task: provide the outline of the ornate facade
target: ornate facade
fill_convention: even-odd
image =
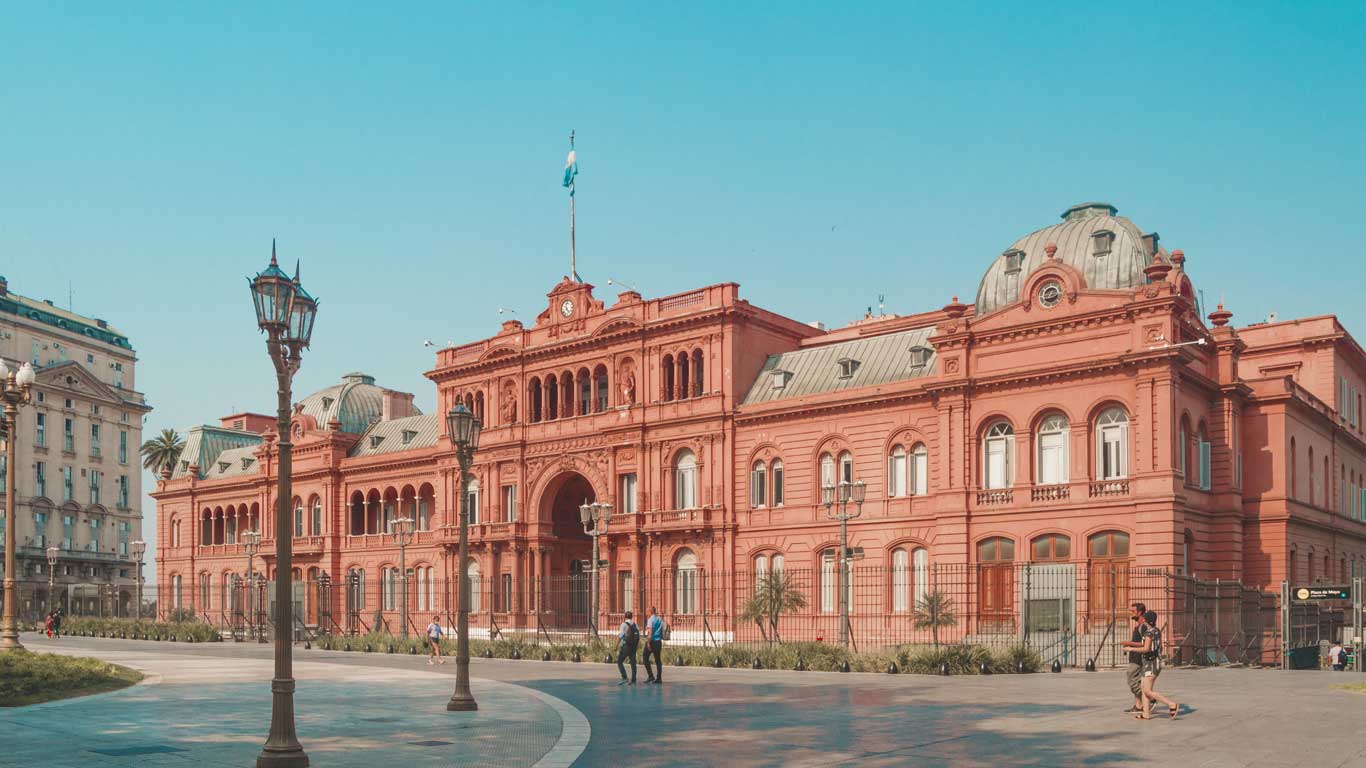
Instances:
[[[692,613],[694,573],[712,579],[711,600],[733,601],[737,580],[779,568],[809,570],[814,612],[831,612],[839,527],[820,504],[821,485],[862,480],[867,496],[848,536],[868,565],[886,569],[885,611],[902,613],[930,564],[982,568],[1025,562],[1166,570],[1257,585],[1344,578],[1366,570],[1366,434],[1361,400],[1366,384],[1366,354],[1333,316],[1234,327],[1222,304],[1203,318],[1182,251],[1169,251],[1106,203],[1069,208],[1061,222],[1023,237],[990,262],[973,305],[954,299],[940,309],[906,316],[880,314],[829,332],[753,306],[729,283],[650,300],[626,290],[607,305],[589,284],[562,279],[531,327],[509,320],[493,337],[441,350],[427,376],[437,388],[440,414],[462,401],[485,421],[470,490],[472,561],[466,565],[493,604],[475,606],[502,627],[536,628],[546,614],[578,610],[546,585],[578,574],[591,549],[577,510],[587,500],[614,505],[600,558],[606,561],[601,615],[657,602],[672,615]],[[379,598],[364,610],[390,615],[399,550],[384,530],[394,516],[413,516],[420,529],[407,553],[413,610],[448,610],[458,524],[457,469],[441,416],[416,414],[410,399],[357,374],[295,406],[295,564],[306,581],[324,571],[337,584],[352,574]],[[164,605],[193,607],[210,616],[228,610],[223,586],[247,564],[236,534],[273,506],[271,420],[247,414],[197,429],[179,469],[158,486],[158,574]],[[1010,609],[1017,587],[986,577],[971,589],[983,613]],[[260,559],[269,567],[272,548],[268,535]],[[647,589],[663,573],[669,589]]]

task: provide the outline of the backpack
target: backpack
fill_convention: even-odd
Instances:
[[[664,622],[661,617],[660,622],[662,627],[661,636],[663,640],[669,640],[671,635],[671,629],[669,623]]]
[[[640,631],[638,625],[633,621],[628,623],[626,638],[625,643],[629,646],[633,647],[637,645],[640,637]]]

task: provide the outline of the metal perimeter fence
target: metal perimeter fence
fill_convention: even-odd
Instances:
[[[1157,612],[1166,640],[1164,652],[1172,662],[1203,664],[1279,664],[1283,642],[1279,595],[1229,581],[1207,580],[1111,561],[914,565],[904,568],[850,566],[844,588],[848,604],[847,638],[851,649],[866,651],[906,645],[977,645],[998,650],[1022,644],[1065,666],[1119,666],[1127,662],[1127,651],[1118,644],[1131,634],[1130,607],[1136,601]],[[781,642],[842,642],[839,572],[832,562],[824,568],[762,571],[665,570],[649,573],[610,570],[532,579],[509,573],[471,579],[470,622],[472,638],[518,637],[533,643],[577,643],[614,634],[628,608],[640,619],[654,606],[672,629],[670,643],[711,646]],[[405,584],[392,573],[384,578],[296,581],[292,593],[298,634],[402,634],[403,594],[407,594],[407,632],[418,635],[435,616],[447,628],[455,623],[457,583],[411,575]],[[269,636],[275,596],[272,582],[239,580],[227,585],[201,585],[196,594],[143,596],[164,618],[178,609],[239,638]],[[1291,608],[1289,647],[1304,647],[1336,636],[1344,622],[1343,612],[1295,603]]]

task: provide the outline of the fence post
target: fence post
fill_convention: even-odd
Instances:
[[[1281,587],[1281,645],[1280,650],[1281,660],[1280,669],[1289,670],[1289,648],[1291,625],[1290,585],[1288,581],[1283,581]]]

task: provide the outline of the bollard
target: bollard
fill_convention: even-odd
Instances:
[[[311,641],[310,641],[306,639],[305,641],[304,648],[306,650],[311,650],[312,646],[311,645]]]
[[[1054,659],[1051,666],[1051,672],[1056,673],[1061,673],[1062,669],[1059,659]]]
[[[1016,670],[1016,674],[1024,674],[1027,672],[1026,665],[1023,659],[1017,661]]]
[[[521,660],[522,656],[519,649],[514,648],[510,654],[510,658],[514,660]]]
[[[409,645],[409,655],[417,655],[418,651],[416,645]]]
[[[1087,659],[1086,663],[1084,668],[1086,672],[1096,672],[1096,667],[1094,659]]]
[[[753,661],[752,668],[757,670],[763,668],[761,660],[756,656]]]
[[[551,655],[548,651],[544,651],[541,660],[544,661],[551,661]]]
[[[851,671],[851,668],[848,660],[844,660],[840,666],[839,671],[842,673],[847,673]]]
[[[898,673],[898,668],[895,662],[890,662],[885,673],[894,675]]]
[[[992,670],[991,665],[987,662],[979,662],[979,674],[984,675],[992,675]]]
[[[395,647],[393,643],[389,643],[387,646],[387,654],[395,654]]]
[[[604,663],[611,664],[616,663],[611,655],[611,654],[606,654],[603,659]]]
[[[939,673],[942,676],[950,676],[951,672],[950,667],[947,662],[943,662],[940,666]]]
[[[800,656],[798,656],[795,667],[795,671],[806,671],[807,667],[804,659]]]
[[[716,668],[720,668],[724,665],[722,659],[719,655],[714,657],[713,662],[713,666]]]
[[[351,651],[351,647],[349,643],[350,642],[344,642],[342,650],[345,652],[349,652]]]
[[[575,663],[580,663],[582,659],[581,658],[581,654],[577,650],[573,653],[572,660]]]
[[[489,647],[484,650],[483,655],[482,653],[483,658],[489,659],[493,659],[493,652],[491,647]]]
[[[681,654],[676,656],[675,665],[681,667],[686,666],[686,661]]]

